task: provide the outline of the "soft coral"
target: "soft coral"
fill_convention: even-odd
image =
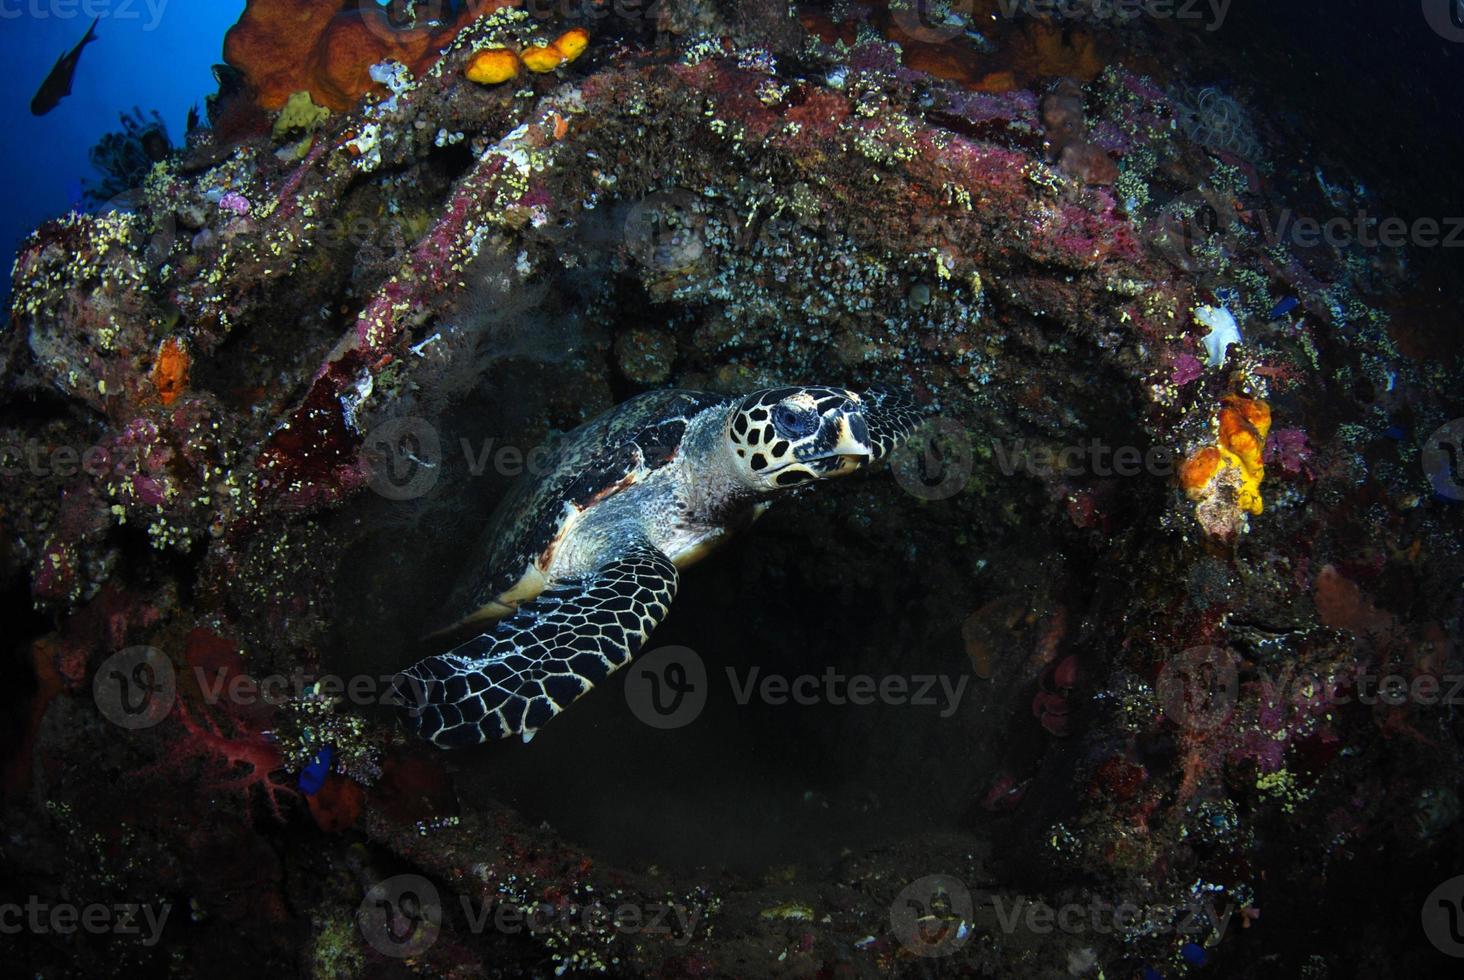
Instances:
[[[271,708],[268,704],[232,705],[219,713],[226,719],[231,732],[226,733],[212,715],[200,709],[190,709],[184,686],[180,684],[173,712],[182,730],[163,763],[178,768],[194,760],[205,760],[210,769],[221,769],[228,775],[205,778],[205,789],[239,794],[248,803],[251,787],[258,787],[276,818],[284,821],[280,795],[297,796],[296,790],[274,778],[283,765],[282,751],[263,731]],[[239,673],[237,649],[232,643],[210,631],[202,628],[193,630],[186,639],[186,662],[200,680],[207,678],[209,687],[216,692],[228,692]]]
[[[283,761],[279,748],[263,734],[240,730],[234,736],[225,735],[209,717],[201,716],[203,721],[196,720],[181,697],[175,706],[177,718],[186,734],[174,744],[171,761],[179,765],[187,758],[203,758],[222,763],[225,770],[234,774],[232,778],[214,777],[205,783],[206,788],[217,791],[238,793],[247,803],[251,787],[258,787],[276,818],[282,822],[284,818],[280,803],[280,795],[297,796],[296,790],[274,778],[273,774],[281,769]]]

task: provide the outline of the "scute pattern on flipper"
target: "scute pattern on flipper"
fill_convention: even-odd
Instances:
[[[441,655],[424,659],[397,676],[396,699],[409,708],[410,719],[418,734],[443,748],[461,747],[520,733],[528,736],[632,658],[667,611],[677,589],[678,573],[669,558],[644,542],[607,562],[594,576],[548,589],[488,632]]]

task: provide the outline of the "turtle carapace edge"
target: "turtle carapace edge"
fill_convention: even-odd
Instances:
[[[417,733],[440,747],[461,747],[520,733],[527,742],[539,728],[633,657],[666,613],[678,587],[679,573],[755,520],[775,497],[800,486],[858,471],[887,457],[923,421],[924,413],[907,393],[879,386],[860,392],[832,387],[779,387],[735,397],[678,389],[647,391],[566,434],[545,473],[520,481],[500,505],[479,546],[480,563],[458,598],[459,625],[484,624],[480,634],[441,654],[424,659],[397,675],[394,693]]]

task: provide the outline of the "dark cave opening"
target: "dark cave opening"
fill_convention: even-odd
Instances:
[[[931,500],[903,489],[888,468],[778,503],[766,517],[718,554],[686,572],[675,604],[640,655],[643,660],[667,648],[688,648],[705,670],[705,702],[692,721],[670,730],[652,727],[631,704],[635,661],[540,731],[527,746],[516,739],[445,755],[466,806],[504,805],[620,866],[719,867],[751,875],[791,863],[837,864],[845,855],[999,818],[981,804],[991,785],[1033,771],[1045,754],[1064,751],[1028,708],[1038,685],[1029,650],[1058,617],[1074,618],[1114,581],[1098,573],[1105,538],[1070,500],[1049,499],[1021,451],[1063,434],[1034,431],[1020,409],[1009,417],[957,420],[971,451],[933,460],[933,466],[970,468],[965,491]],[[674,337],[688,334],[715,310],[654,301],[636,278],[610,273],[616,241],[608,238],[580,266],[532,289],[533,302],[480,336],[481,376],[454,398],[423,396],[441,444],[442,476],[421,499],[393,500],[366,493],[336,516],[353,542],[339,566],[337,640],[324,666],[335,673],[385,676],[440,648],[421,638],[443,624],[444,601],[476,560],[480,531],[538,443],[592,415],[596,399],[613,404],[645,389],[616,369],[608,338],[629,327],[654,327]],[[1104,446],[1148,446],[1122,385],[1094,376],[1089,352],[1064,349],[1049,398],[1069,385],[1087,392],[1072,431],[1099,435]],[[1093,502],[1116,531],[1142,524],[1165,505],[1165,477],[1125,479],[1084,472],[1072,480],[1072,500]],[[995,607],[991,655],[1017,665],[994,679],[974,673],[962,621]],[[558,374],[563,358],[606,359],[603,391],[567,391]],[[1024,321],[1022,354],[1053,360],[1063,334],[1050,326]],[[904,692],[852,704],[849,682],[877,684],[891,676],[904,681]],[[676,358],[669,384],[689,384],[705,355],[693,347]],[[1095,623],[1081,625],[1086,664],[1095,673],[1104,657]],[[985,529],[985,539],[952,541],[952,526]],[[849,384],[848,368],[830,360],[822,370]]]
[[[836,864],[842,856],[1000,817],[981,808],[984,791],[1006,773],[1024,774],[1048,754],[1066,752],[1027,709],[1036,689],[1030,668],[1007,671],[994,680],[974,675],[961,621],[993,605],[1022,612],[1009,630],[998,623],[995,656],[1020,666],[1055,615],[1080,620],[1090,603],[1112,614],[1124,583],[1104,570],[1093,532],[1070,527],[1032,533],[1053,515],[1050,502],[1024,494],[1024,477],[989,473],[1015,500],[959,494],[952,500],[923,503],[882,471],[783,502],[729,547],[685,573],[676,603],[640,656],[646,659],[667,648],[689,648],[705,669],[705,703],[688,723],[671,729],[652,728],[627,690],[634,662],[544,728],[529,745],[513,740],[446,754],[465,804],[503,803],[620,866],[719,867],[750,875],[793,862]],[[452,583],[475,557],[465,537],[484,520],[510,480],[491,472],[491,482],[440,487],[431,506],[448,518],[420,521],[421,536],[380,530],[343,562],[343,592],[361,596],[364,576],[390,592],[342,624],[352,637],[335,655],[337,669],[387,674],[429,651],[417,642]],[[1099,673],[1104,657],[1101,621],[1081,622],[1061,653],[1082,652],[1085,672]],[[851,678],[905,678],[904,700],[858,704],[848,697]],[[948,533],[956,508],[987,512],[990,542],[954,542]],[[1163,503],[1157,482],[1153,493],[1132,495],[1114,512],[1136,523]],[[370,501],[368,509],[402,508],[399,502]]]

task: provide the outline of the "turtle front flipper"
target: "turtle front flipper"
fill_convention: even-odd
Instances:
[[[910,392],[885,385],[872,385],[860,395],[864,421],[868,431],[868,443],[875,451],[873,462],[885,458],[911,435],[929,416],[929,411],[917,403]]]
[[[441,655],[426,658],[397,675],[395,692],[418,734],[442,748],[461,747],[520,733],[527,742],[541,726],[633,657],[668,610],[678,584],[678,572],[666,554],[642,542],[608,560],[590,576],[549,587],[491,630]]]

